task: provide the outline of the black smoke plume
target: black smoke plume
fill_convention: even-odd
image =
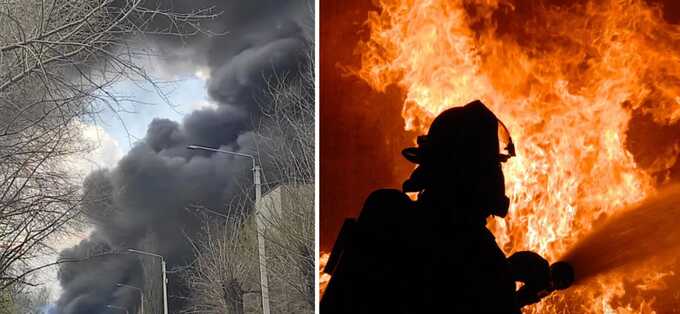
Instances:
[[[210,208],[221,208],[235,197],[242,197],[245,182],[250,182],[250,160],[187,150],[186,145],[196,144],[252,153],[255,149],[253,129],[261,103],[267,101],[265,90],[267,78],[279,73],[295,74],[307,61],[312,29],[313,4],[308,1],[214,1],[160,1],[159,7],[181,12],[211,6],[222,15],[207,24],[210,30],[221,35],[212,37],[200,35],[180,39],[158,36],[152,43],[166,59],[166,71],[176,73],[208,67],[211,73],[207,88],[210,96],[219,106],[192,112],[180,122],[157,118],[150,124],[146,134],[113,169],[94,171],[84,182],[85,201],[84,210],[95,229],[89,238],[60,253],[62,258],[86,259],[82,262],[61,264],[58,277],[63,291],[57,303],[57,313],[64,314],[106,313],[108,303],[135,309],[137,298],[133,292],[116,287],[116,282],[141,287],[143,274],[139,256],[124,253],[126,249],[139,247],[149,237],[156,239],[153,251],[166,257],[169,269],[191,263],[192,251],[185,237],[198,231],[200,222],[195,215],[185,210],[187,206],[198,203]],[[170,313],[177,313],[183,307],[186,290],[178,275],[169,276]]]

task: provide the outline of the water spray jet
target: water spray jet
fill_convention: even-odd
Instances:
[[[680,183],[662,189],[655,195],[609,218],[579,242],[560,259],[573,267],[574,271],[574,283],[578,285],[596,276],[605,274],[621,267],[641,263],[652,258],[663,258],[677,255],[680,250],[680,229],[677,225],[676,220],[680,213]]]

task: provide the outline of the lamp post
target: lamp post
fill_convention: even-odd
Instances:
[[[164,314],[168,314],[167,293],[167,285],[166,268],[166,264],[165,260],[163,256],[157,254],[139,250],[133,249],[128,249],[128,253],[129,252],[136,254],[144,255],[159,258],[161,261],[162,276],[163,298]]]
[[[268,285],[266,258],[265,244],[263,235],[264,231],[264,225],[261,220],[258,205],[261,198],[261,188],[260,167],[257,165],[255,156],[241,153],[223,150],[197,145],[190,145],[186,148],[193,150],[202,150],[225,154],[239,156],[249,158],[252,160],[253,181],[255,188],[255,204],[256,214],[257,236],[258,247],[259,265],[261,284],[261,291],[263,314],[270,314],[269,302]]]
[[[140,296],[140,314],[144,314],[144,308],[143,310],[144,302],[144,296],[143,291],[141,288],[133,286],[120,283],[118,283],[115,285],[122,288],[126,288],[135,290],[139,292]]]
[[[111,305],[106,305],[107,308],[112,309],[123,311],[127,314],[129,314],[129,311],[125,308],[117,306]]]

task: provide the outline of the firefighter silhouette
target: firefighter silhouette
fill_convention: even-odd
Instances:
[[[521,306],[534,303],[551,291],[564,288],[573,282],[573,272],[570,267],[558,263],[559,284],[555,284],[546,260],[534,253],[524,252],[508,259],[497,245],[494,236],[486,227],[486,220],[490,215],[505,217],[509,207],[501,164],[515,155],[514,145],[507,129],[481,101],[474,101],[464,106],[448,109],[435,118],[425,136],[418,137],[418,146],[404,149],[402,155],[417,166],[403,186],[403,191],[388,189],[377,190],[369,195],[358,218],[346,220],[334,246],[324,271],[333,274],[320,303],[321,314],[342,313],[520,313]],[[412,201],[404,192],[418,192],[417,201]],[[515,281],[524,282],[523,290],[515,291]]]

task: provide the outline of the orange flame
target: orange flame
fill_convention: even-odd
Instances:
[[[489,223],[500,245],[507,254],[519,250],[534,250],[554,262],[591,229],[596,219],[608,216],[654,193],[653,178],[639,167],[625,146],[628,124],[635,110],[650,114],[658,124],[669,124],[680,120],[680,27],[664,22],[660,9],[639,0],[582,1],[574,5],[520,4],[499,0],[456,1],[450,0],[380,0],[381,11],[369,13],[370,38],[356,47],[362,58],[362,67],[353,71],[376,90],[382,91],[394,83],[404,91],[403,115],[407,129],[425,133],[432,118],[445,109],[479,99],[486,103],[509,128],[517,147],[517,156],[505,165],[507,191],[512,203],[510,214],[505,220],[494,220]],[[600,313],[651,312],[650,301],[622,304],[611,301],[626,293],[621,274],[609,274],[588,285],[569,292],[567,296],[555,295],[531,308],[532,312],[564,312],[568,309]],[[642,289],[653,286],[665,272],[649,269],[635,275]],[[671,154],[660,156],[657,164],[673,164],[678,153],[671,149]]]
[[[330,275],[323,272],[323,268],[324,269],[330,255],[331,254],[322,252],[319,258],[319,285],[320,295],[322,296],[324,293],[329,281],[330,281],[331,276]]]

